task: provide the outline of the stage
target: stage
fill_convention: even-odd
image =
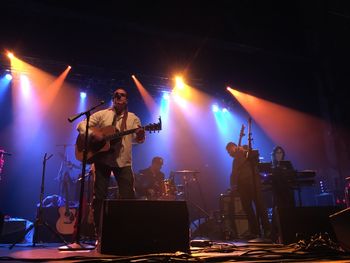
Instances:
[[[148,254],[127,256],[111,255],[98,253],[97,249],[78,251],[60,251],[58,248],[63,244],[55,243],[48,243],[36,244],[35,248],[31,243],[24,243],[18,244],[10,250],[9,248],[10,244],[0,244],[0,261],[22,262],[26,261],[67,262],[102,262],[106,261],[111,262],[233,262],[237,261],[254,262],[346,262],[350,262],[350,253],[338,252],[324,249],[316,249],[308,251],[302,249],[297,244],[285,245],[277,244],[249,243],[243,240],[237,241],[213,241],[205,240],[201,242],[197,240],[192,240],[192,242],[202,243],[201,247],[190,246],[190,253],[176,252],[178,253],[166,253]]]

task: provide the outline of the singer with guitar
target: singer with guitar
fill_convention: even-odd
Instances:
[[[95,228],[97,236],[99,233],[99,222],[102,205],[104,200],[107,196],[108,186],[111,173],[112,171],[118,184],[119,194],[119,198],[124,199],[131,199],[135,198],[134,183],[134,177],[132,169],[132,145],[136,143],[141,145],[145,140],[145,128],[141,126],[141,122],[138,116],[133,113],[128,111],[128,93],[123,89],[119,88],[114,91],[113,98],[113,107],[98,111],[90,116],[88,136],[89,136],[88,154],[90,163],[94,163],[95,169],[95,179],[93,204]],[[78,124],[77,129],[79,133],[76,146],[76,157],[80,161],[81,151],[80,138],[85,134],[86,120],[84,120]],[[114,133],[120,136],[110,136]]]

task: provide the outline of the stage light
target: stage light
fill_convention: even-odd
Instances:
[[[68,69],[71,69],[72,68],[69,64],[68,67]]]
[[[169,100],[170,98],[170,94],[168,92],[164,92],[163,95],[163,99],[165,100]]]
[[[11,81],[13,77],[12,76],[11,74],[7,73],[5,76],[5,78],[9,81]]]
[[[86,92],[80,92],[80,97],[81,99],[85,99],[87,95]]]
[[[24,98],[28,98],[30,94],[30,82],[28,76],[27,76],[23,74],[21,74],[20,77],[21,90],[24,97]]]
[[[178,76],[176,77],[175,78],[175,88],[182,89],[185,87],[185,84],[182,77]]]
[[[14,57],[13,53],[9,52],[8,51],[7,56],[11,59],[15,58]]]
[[[217,104],[213,104],[212,107],[212,111],[214,112],[218,112],[219,110],[219,108]]]
[[[224,113],[228,113],[228,109],[227,108],[223,108],[222,111]]]

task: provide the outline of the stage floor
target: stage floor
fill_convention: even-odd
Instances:
[[[70,262],[161,262],[234,262],[238,261],[251,262],[350,262],[350,253],[343,253],[339,251],[326,251],[325,248],[312,251],[302,251],[295,245],[289,245],[258,243],[250,243],[244,240],[236,241],[204,241],[201,247],[191,247],[190,253],[163,253],[132,256],[121,256],[100,254],[96,249],[77,251],[60,251],[59,248],[63,244],[53,243],[36,244],[34,248],[32,243],[25,243],[17,244],[10,250],[10,244],[0,244],[0,261],[4,262]]]

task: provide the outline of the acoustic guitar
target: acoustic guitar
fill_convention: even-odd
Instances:
[[[69,207],[68,192],[68,183],[64,181],[65,185],[65,206],[63,207],[59,207],[59,218],[56,223],[56,228],[58,232],[64,235],[66,235],[73,234],[75,230],[75,226],[77,217],[77,212],[75,208],[74,209]]]
[[[120,131],[115,127],[111,125],[101,128],[90,127],[89,129],[93,131],[96,130],[101,131],[105,138],[101,141],[95,141],[89,138],[87,148],[87,163],[89,164],[93,163],[95,159],[99,154],[108,152],[111,148],[115,148],[115,146],[120,140],[123,136],[134,133],[140,128],[129,129],[131,130]],[[79,134],[76,140],[75,149],[75,156],[78,161],[83,161],[83,156],[85,136],[84,134]],[[162,128],[161,122],[161,118],[159,116],[159,122],[150,124],[143,127],[139,127],[151,132],[160,131]]]

